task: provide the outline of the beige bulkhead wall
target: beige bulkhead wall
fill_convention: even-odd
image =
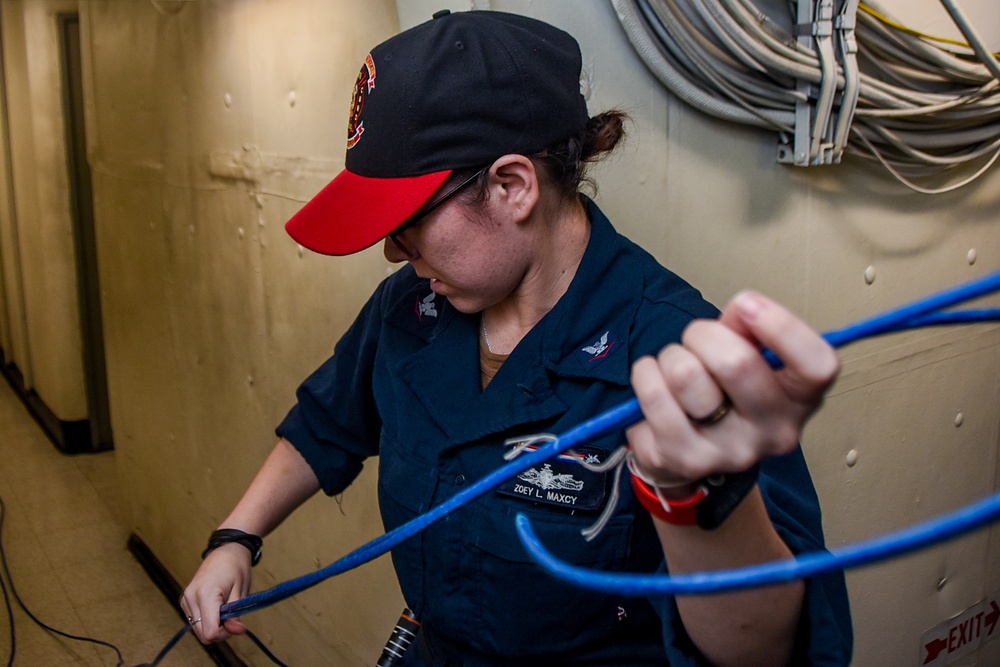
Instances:
[[[10,320],[5,329],[5,361],[16,364],[22,374],[27,388],[34,390],[58,418],[67,422],[87,418],[71,215],[69,209],[68,182],[62,109],[62,86],[56,13],[77,11],[75,0],[30,1],[2,3],[4,38],[4,73],[8,91],[7,108],[9,163],[0,168],[0,241],[3,245],[4,309]]]
[[[0,63],[0,347],[4,352],[6,363],[13,363],[14,359],[26,359],[27,334],[25,330],[24,302],[22,296],[22,284],[13,206],[13,184],[10,172],[10,149],[8,141],[6,88],[3,63]],[[0,12],[0,30],[3,24],[2,12]]]
[[[182,582],[194,572],[208,533],[223,519],[273,444],[273,428],[290,406],[299,380],[325,358],[373,287],[392,270],[376,248],[351,258],[323,258],[298,248],[281,229],[284,221],[342,167],[351,86],[368,47],[450,3],[406,0],[398,3],[313,0],[157,3],[95,0],[79,2],[112,416],[124,502],[130,526]],[[798,169],[775,164],[775,136],[702,117],[667,94],[636,57],[606,1],[490,1],[488,7],[538,16],[570,30],[582,43],[590,111],[623,105],[637,123],[627,147],[598,173],[600,203],[618,227],[722,305],[737,290],[755,286],[789,304],[820,329],[832,328],[926,293],[1000,268],[1000,173],[953,194],[931,197],[908,192],[878,168],[852,159],[830,168]],[[824,506],[828,540],[836,547],[957,508],[996,489],[1000,432],[1000,333],[995,325],[908,333],[845,349],[845,372],[803,440]],[[57,99],[38,82],[54,77],[53,10],[67,2],[20,0],[2,3],[5,50],[19,38],[34,62],[5,63],[15,172],[35,174],[36,184],[14,179],[28,329],[37,365],[76,343],[55,340],[30,325],[67,297],[45,293],[47,274],[75,293],[64,253],[44,245],[52,237],[64,238],[59,201],[65,200],[65,170],[44,127],[61,135]],[[996,528],[907,558],[849,573],[859,666],[918,662],[921,633],[1000,588]],[[371,665],[403,605],[386,557],[245,619],[290,664]],[[357,482],[337,502],[318,496],[268,538],[254,588],[266,587],[329,563],[380,532],[371,465]],[[948,24],[935,0],[884,0],[883,4],[916,28],[940,30]],[[991,0],[964,0],[963,6],[994,49],[1000,34]],[[978,664],[1000,664],[1000,641],[981,650]],[[246,641],[233,645],[257,664],[267,664]],[[9,272],[7,231],[0,229],[5,275]],[[33,91],[33,97],[15,99],[11,91]]]
[[[334,262],[300,249],[283,231],[283,222],[343,167],[347,112],[360,61],[369,47],[399,30],[393,3],[364,1],[196,2],[81,2],[89,123],[113,428],[131,526],[179,580],[186,581],[195,570],[208,535],[223,520],[274,443],[273,429],[294,402],[294,387],[324,358],[389,268],[377,251]],[[387,558],[247,619],[289,664],[368,664],[375,660],[403,605]],[[381,533],[371,466],[340,501],[318,498],[267,540],[267,553],[255,572],[255,587],[262,588],[314,570]],[[249,642],[233,642],[239,650],[251,651]]]

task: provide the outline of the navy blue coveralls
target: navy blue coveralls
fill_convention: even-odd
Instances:
[[[479,316],[460,313],[407,266],[383,281],[328,359],[297,391],[298,402],[276,431],[300,450],[329,495],[340,493],[356,478],[366,457],[379,456],[379,502],[385,528],[390,530],[435,506],[502,464],[506,439],[544,432],[557,434],[633,397],[628,378],[633,361],[678,340],[692,318],[718,316],[696,290],[616,232],[594,202],[587,203],[593,231],[584,258],[566,294],[517,346],[485,391],[480,387]],[[673,665],[702,664],[679,620],[672,598],[649,601],[586,591],[552,579],[529,559],[515,532],[514,514],[526,511],[544,544],[561,558],[589,568],[649,572],[663,567],[662,552],[649,516],[635,500],[626,482],[615,518],[590,544],[579,535],[607,503],[612,475],[592,473],[564,458],[532,469],[398,546],[391,554],[406,603],[421,620],[424,640],[407,662],[431,665],[664,665]],[[772,520],[793,553],[824,548],[818,502],[801,451],[762,462],[760,484]],[[843,665],[849,662],[852,639],[844,577],[837,575],[810,580],[799,642],[800,665]],[[618,432],[577,453],[599,462],[625,441]]]

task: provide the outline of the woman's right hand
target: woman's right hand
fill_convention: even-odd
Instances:
[[[252,576],[251,554],[242,544],[229,543],[212,550],[206,557],[180,598],[180,606],[188,618],[194,632],[202,643],[225,641],[233,635],[246,633],[246,628],[238,618],[230,618],[220,623],[220,607],[225,603],[243,598],[249,593]]]
[[[222,527],[237,528],[254,535],[265,536],[296,508],[320,489],[319,481],[311,467],[291,443],[282,438],[278,442],[234,510],[222,523]],[[250,591],[252,575],[252,554],[243,544],[233,542],[223,544],[209,552],[182,595],[180,601],[180,606],[189,618],[196,636],[204,643],[225,641],[234,634],[243,634],[247,630],[239,619],[233,618],[220,623],[220,607],[224,604],[246,597]]]

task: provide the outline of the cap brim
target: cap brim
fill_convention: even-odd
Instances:
[[[371,178],[358,175],[345,169],[306,204],[285,225],[286,232],[299,244],[319,254],[342,256],[354,253],[376,244],[400,226],[422,207],[443,184],[453,171],[447,170],[419,176],[400,178]]]

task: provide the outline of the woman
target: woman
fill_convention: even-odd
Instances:
[[[180,601],[202,641],[218,641],[244,629],[237,619],[219,623],[219,605],[246,595],[262,537],[316,491],[338,494],[356,477],[366,457],[379,455],[379,503],[387,531],[436,505],[494,469],[532,433],[560,432],[637,395],[646,421],[528,471],[392,550],[404,598],[421,619],[420,640],[406,657],[414,665],[521,665],[804,664],[846,665],[850,658],[850,620],[842,576],[724,595],[646,600],[586,592],[551,579],[528,560],[514,531],[513,515],[522,510],[558,556],[591,568],[681,572],[736,567],[823,548],[818,505],[797,441],[803,426],[839,370],[836,355],[819,336],[785,309],[757,293],[740,294],[720,314],[691,287],[616,232],[594,202],[579,194],[586,164],[610,152],[623,136],[623,115],[613,111],[590,118],[579,90],[581,55],[572,36],[531,18],[494,12],[437,13],[433,19],[377,46],[364,61],[352,101],[346,169],[287,224],[297,242],[322,254],[346,255],[382,241],[387,260],[408,264],[378,287],[329,360],[301,385],[297,404],[276,431],[281,439],[240,502],[210,541],[204,561]],[[610,508],[612,476],[577,465],[575,457],[603,463],[628,440],[634,482],[622,485],[620,502]],[[588,544],[579,532],[613,510],[599,536]],[[760,347],[771,348],[785,363],[776,373],[759,354]]]

